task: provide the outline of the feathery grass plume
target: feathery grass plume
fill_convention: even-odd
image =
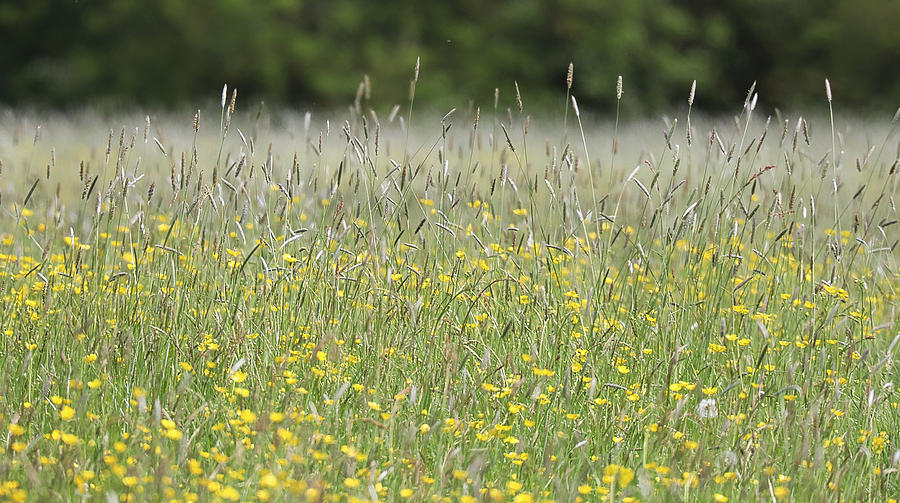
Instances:
[[[574,66],[572,62],[570,62],[567,69],[566,78],[566,100],[564,104],[563,138],[562,142],[565,143],[568,132],[568,112],[569,108],[568,105],[571,94],[571,90],[573,82],[574,70]]]
[[[164,156],[164,157],[168,158],[168,155],[166,150],[161,143],[158,138],[154,137],[153,140],[156,145],[160,151]]]
[[[108,164],[112,148],[112,144],[113,130],[109,129],[106,149],[105,153],[106,159],[106,163]]]
[[[515,89],[516,93],[515,96],[516,102],[520,112],[522,112],[524,106],[522,101],[520,92],[519,87],[517,81],[514,81]]]
[[[380,136],[381,131],[380,122],[376,121],[375,125],[374,146],[374,151],[376,158],[379,154]]]
[[[826,97],[828,102],[832,144],[831,155],[833,191],[836,199],[838,189],[837,174],[838,164],[839,160],[837,154],[835,135],[834,118],[832,102],[833,101],[830,81],[826,77],[825,82]],[[838,204],[833,204],[834,214],[834,225],[837,230],[839,236],[842,229],[838,213]]]
[[[616,88],[616,114],[613,139],[611,157],[611,166],[615,160],[615,156],[618,151],[618,138],[619,116],[620,105],[623,93],[623,79],[620,74],[617,79]],[[610,184],[612,182],[610,177]]]
[[[414,68],[414,74],[413,78],[410,83],[409,96],[409,100],[411,103],[414,99],[415,93],[415,88],[419,78],[420,63],[420,59],[418,56]]]
[[[420,57],[417,57],[414,69],[414,74],[409,87],[409,106],[406,121],[407,125],[404,136],[403,147],[403,161],[404,175],[409,159],[408,147],[409,141],[409,126],[411,119],[415,96],[416,85],[419,78],[420,64]],[[401,179],[405,180],[405,176]]]
[[[591,187],[591,212],[596,211],[597,203],[596,192],[594,178],[595,178],[590,160],[589,151],[579,110],[575,96],[572,94],[571,99],[581,135],[587,167],[590,189]],[[580,218],[581,222],[582,231],[584,235],[585,242],[589,242],[589,234],[584,218]],[[578,164],[576,157],[575,168]],[[592,268],[592,274],[596,273]],[[593,262],[591,266],[593,269]]]
[[[749,109],[749,105],[752,97],[753,97],[756,86],[756,81],[753,81],[753,82],[748,90],[747,94],[744,101],[744,105],[743,105],[745,109]]]
[[[748,97],[745,101],[746,118],[741,136],[740,143],[736,146],[736,150],[739,155],[735,167],[735,176],[739,172],[743,158],[742,154],[747,134],[749,130],[752,118],[752,114],[756,107],[758,96],[754,91],[756,84],[755,80],[748,93]],[[731,188],[734,189],[737,177],[736,176],[731,179]],[[728,159],[730,161],[732,157],[731,152],[735,151],[735,146],[733,146],[729,154]]]
[[[364,82],[360,82],[357,87],[352,109],[354,110],[357,115],[361,115],[362,111],[361,109],[365,86]]]
[[[443,116],[440,120],[441,124],[446,123],[447,119],[451,118],[450,117],[457,109],[454,107]]]
[[[668,129],[663,131],[663,135],[666,141],[667,148],[671,150],[672,148],[671,140],[674,132],[677,127],[678,120],[676,117],[672,122]]]
[[[691,112],[694,101],[697,82],[695,78],[692,83],[689,94],[688,101],[688,108],[686,124],[686,139],[688,146],[692,146],[692,133],[691,116]]]
[[[763,132],[757,143],[756,154],[758,154],[762,148],[764,142],[767,137],[769,130],[769,126],[771,122],[772,116],[768,116],[764,127]]]
[[[515,148],[510,139],[506,126],[501,122],[500,124],[499,124],[503,132],[508,146],[512,152],[515,152]]]

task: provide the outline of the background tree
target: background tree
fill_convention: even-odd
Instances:
[[[699,81],[698,105],[712,111],[733,110],[753,80],[769,104],[791,108],[822,97],[822,81],[828,75],[843,106],[893,108],[900,99],[900,3],[877,0],[827,0],[819,2],[784,2],[777,0],[696,1],[638,0],[611,2],[599,0],[552,0],[411,2],[407,0],[336,0],[329,2],[302,0],[212,0],[143,2],[136,0],[0,0],[0,68],[0,101],[12,106],[31,103],[60,106],[98,102],[180,105],[210,96],[224,81],[239,88],[245,98],[324,107],[347,103],[365,73],[374,85],[373,102],[386,105],[405,101],[412,63],[421,56],[423,76],[416,98],[439,108],[472,100],[489,104],[496,86],[508,97],[516,80],[531,107],[562,107],[565,66],[574,60],[579,101],[602,108],[613,105],[616,75],[624,75],[630,112],[651,112],[683,102],[692,79]]]

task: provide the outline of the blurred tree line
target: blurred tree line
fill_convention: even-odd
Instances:
[[[830,77],[837,104],[848,107],[893,109],[900,101],[900,2],[881,0],[696,0],[692,1],[516,0],[512,1],[308,0],[0,0],[0,103],[69,106],[97,102],[181,105],[216,95],[224,82],[240,89],[241,98],[326,107],[345,104],[354,98],[363,75],[370,76],[374,104],[405,103],[416,57],[423,61],[416,101],[440,107],[472,100],[490,107],[495,86],[510,100],[517,80],[528,107],[561,106],[565,98],[565,70],[570,61],[575,62],[575,92],[580,102],[602,108],[614,103],[616,77],[623,74],[629,109],[641,114],[685,102],[692,80],[698,80],[697,105],[710,110],[728,110],[740,105],[753,80],[766,103],[788,108],[824,99],[824,77]]]

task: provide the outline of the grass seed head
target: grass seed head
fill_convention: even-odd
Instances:
[[[520,112],[522,112],[523,108],[523,104],[519,88],[517,81],[514,81],[515,89],[516,93],[515,98],[516,98],[516,102]]]

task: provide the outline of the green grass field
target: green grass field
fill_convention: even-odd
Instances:
[[[666,120],[621,124],[591,121],[569,101],[566,119],[533,117],[521,102],[444,112],[368,111],[364,100],[334,117],[274,114],[222,98],[224,108],[174,117],[3,114],[0,127],[0,365],[0,501],[560,501],[893,501],[900,492],[900,397],[896,391],[899,293],[897,120],[831,120],[825,96],[817,120],[761,113],[751,97],[735,118],[691,120],[688,109]]]

